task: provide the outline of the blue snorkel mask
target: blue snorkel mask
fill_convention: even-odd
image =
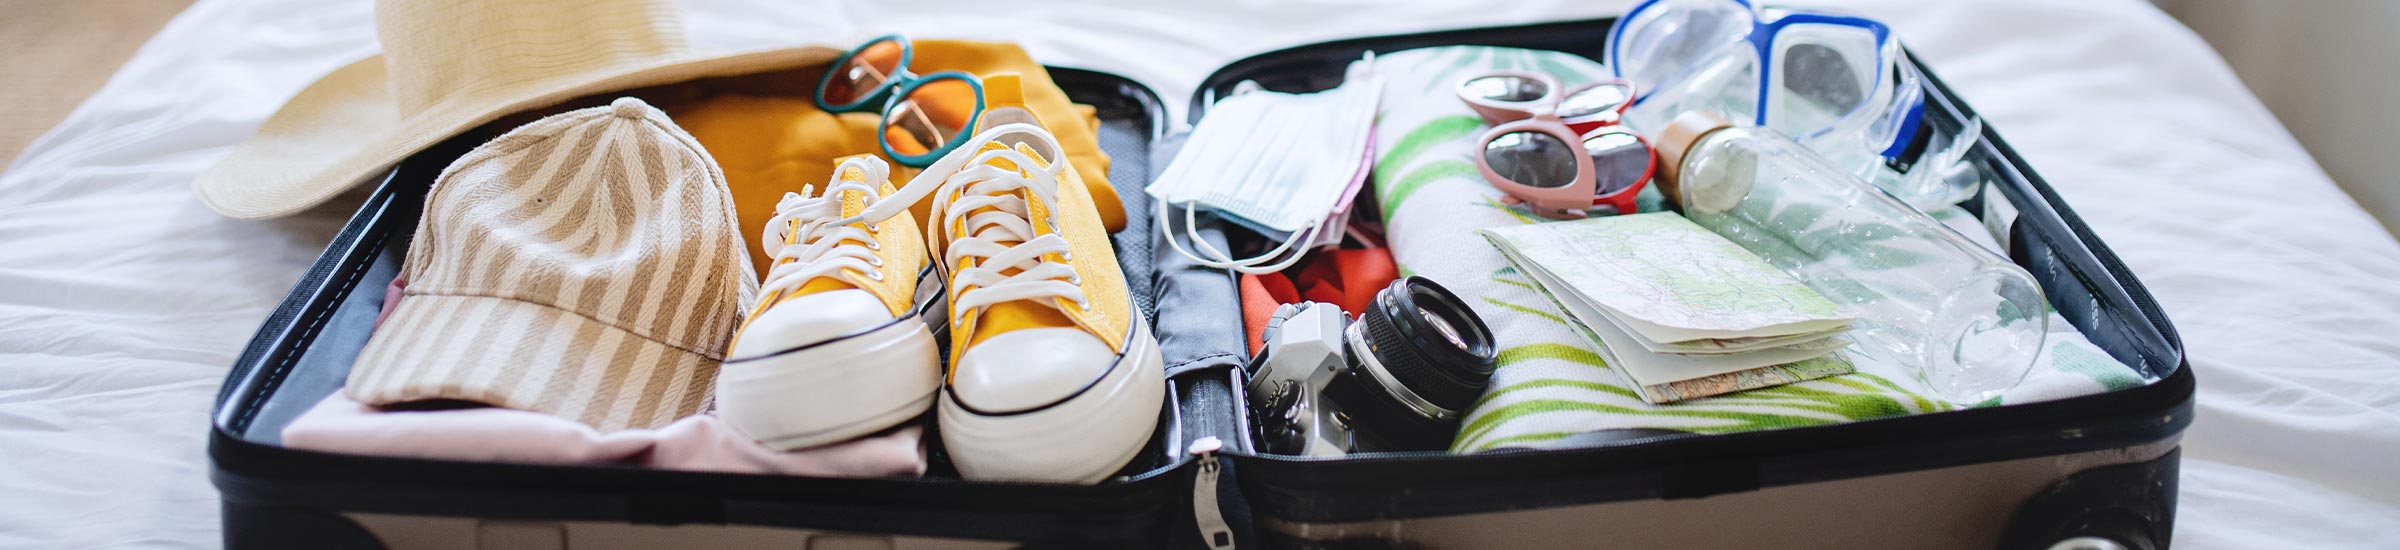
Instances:
[[[1616,75],[1633,81],[1642,93],[1626,114],[1629,126],[1653,132],[1684,111],[1709,110],[1779,131],[1810,147],[1839,168],[1904,194],[1894,187],[1937,185],[1908,175],[1925,154],[1930,136],[1923,122],[1926,98],[1918,71],[1906,59],[1897,36],[1883,23],[1863,17],[1760,6],[1746,0],[1643,0],[1620,19],[1608,35],[1607,62]],[[1933,197],[1921,202],[1955,201],[1964,198],[1948,190],[1927,190]]]

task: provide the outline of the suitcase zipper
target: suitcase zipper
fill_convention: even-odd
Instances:
[[[1229,550],[1235,547],[1232,531],[1226,522],[1218,503],[1218,488],[1222,466],[1216,452],[1222,448],[1222,441],[1214,436],[1196,439],[1187,449],[1187,454],[1197,457],[1198,467],[1196,480],[1193,486],[1194,514],[1199,533],[1207,547],[1213,550]]]

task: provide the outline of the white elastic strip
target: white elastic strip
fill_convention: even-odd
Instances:
[[[1323,224],[1311,226],[1295,232],[1280,242],[1278,246],[1260,255],[1247,258],[1232,258],[1229,253],[1220,250],[1197,233],[1196,214],[1196,203],[1184,203],[1184,234],[1194,245],[1188,249],[1171,228],[1173,219],[1168,203],[1162,200],[1155,207],[1160,236],[1179,254],[1205,266],[1255,275],[1278,272],[1295,265],[1307,253],[1307,247],[1296,245],[1313,241]],[[1196,248],[1200,251],[1196,254],[1191,248]]]

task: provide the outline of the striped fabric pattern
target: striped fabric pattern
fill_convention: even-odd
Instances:
[[[431,189],[403,271],[407,281],[404,297],[361,353],[345,386],[350,398],[372,406],[429,400],[457,400],[556,414],[605,430],[656,427],[704,408],[727,341],[758,288],[723,175],[700,145],[659,111],[636,99],[623,97],[610,105],[562,113],[528,124],[473,150],[447,168]]]

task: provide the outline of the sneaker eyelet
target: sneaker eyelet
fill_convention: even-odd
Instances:
[[[1074,253],[1070,250],[1064,251],[1061,255],[1063,260],[1070,261],[1074,261]]]
[[[884,260],[880,257],[874,256],[870,256],[870,265],[874,267],[884,267]],[[880,275],[880,271],[876,273]]]
[[[1092,304],[1088,301],[1077,301],[1078,305],[1081,311],[1088,312],[1092,311]]]
[[[868,231],[873,232],[880,232],[880,222],[871,222],[867,224]]]
[[[880,282],[886,279],[882,271],[871,271],[868,275],[871,280]]]
[[[1070,274],[1068,281],[1071,285],[1081,285],[1083,280],[1079,274]]]
[[[880,241],[876,241],[870,240],[868,243],[868,248],[873,251],[880,251],[882,247],[881,246]]]

